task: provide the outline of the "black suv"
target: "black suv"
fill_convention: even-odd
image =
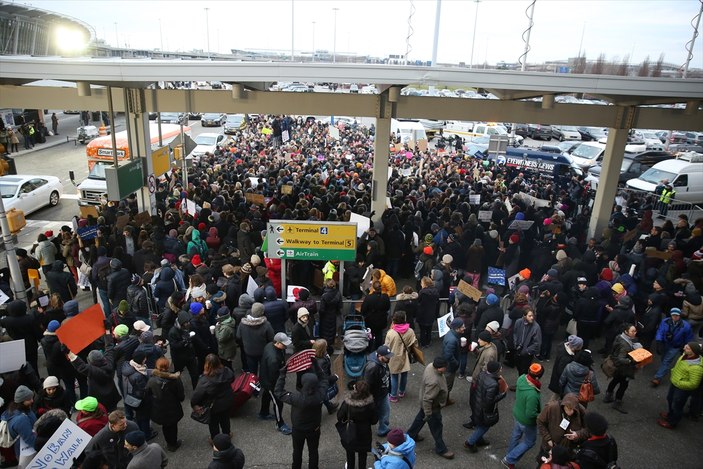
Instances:
[[[528,130],[527,132],[528,136],[534,140],[538,139],[542,139],[551,141],[552,137],[552,130],[550,125],[538,124],[528,124]]]
[[[653,150],[640,153],[625,153],[621,167],[618,182],[618,186],[624,186],[627,180],[637,178],[648,169],[657,163],[672,158],[671,153],[664,151],[659,151]],[[600,164],[587,169],[594,178],[599,178],[602,169]]]

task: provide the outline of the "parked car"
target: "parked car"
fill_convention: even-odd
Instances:
[[[222,82],[218,81],[215,81],[211,82],[211,88],[214,89],[223,89],[223,85]]]
[[[26,216],[48,205],[53,207],[58,204],[63,193],[63,185],[58,177],[45,175],[8,175],[0,177],[0,192],[6,212],[12,209],[22,210]]]
[[[552,140],[552,129],[550,125],[538,124],[528,124],[528,136],[534,140],[539,139]]]
[[[188,118],[185,114],[181,113],[169,112],[161,112],[159,118],[162,124],[163,123],[180,124],[184,125],[188,125]]]
[[[627,181],[634,178],[637,178],[648,169],[661,161],[671,158],[671,153],[664,151],[647,151],[640,153],[625,153],[623,159],[618,180],[618,186],[624,186]],[[589,176],[585,179],[590,182],[593,188],[597,188],[598,182],[602,169],[600,164],[588,169]]]
[[[549,145],[545,144],[540,147],[539,150],[543,152],[552,153],[561,155],[562,154],[562,150],[559,146],[555,145]]]
[[[241,129],[245,128],[247,123],[247,116],[244,114],[231,114],[226,116],[226,120],[224,124],[224,130],[223,128],[225,134],[232,134]]]
[[[703,146],[699,145],[681,144],[669,144],[669,152],[675,154],[681,152],[692,152],[703,153]]]
[[[570,155],[581,143],[582,142],[566,141],[565,142],[561,142],[556,145],[561,149],[562,154],[568,154]]]
[[[515,124],[515,134],[523,137],[527,137],[528,135],[528,125],[524,124]]]
[[[223,113],[204,113],[201,119],[201,126],[205,127],[212,126],[216,126],[218,127],[223,125],[227,118],[227,115]]]
[[[634,136],[638,138],[644,142],[648,150],[664,150],[664,146],[657,134],[652,131],[646,130],[633,130]]]
[[[703,145],[703,133],[695,132],[685,132],[686,138],[687,139],[686,143],[693,145]]]
[[[675,159],[667,159],[656,164],[643,173],[639,178],[627,180],[627,186],[636,189],[650,192],[654,192],[657,185],[664,179],[668,179],[676,193],[674,198],[681,201],[695,203],[703,203],[703,154],[690,152],[679,156]]]
[[[578,131],[581,135],[581,139],[584,141],[597,141],[602,138],[607,137],[607,130],[602,128],[594,127],[578,127]]]
[[[226,136],[222,133],[202,133],[192,139],[197,146],[192,150],[189,156],[193,157],[194,161],[198,162],[200,158],[206,153],[214,153],[218,145],[220,145],[226,140]]]
[[[203,114],[202,113],[194,112],[189,112],[188,114],[188,118],[192,120],[199,120],[201,119]]]
[[[551,125],[552,133],[553,138],[557,139],[561,142],[568,140],[581,140],[581,135],[579,132],[577,127],[573,126],[559,126]]]

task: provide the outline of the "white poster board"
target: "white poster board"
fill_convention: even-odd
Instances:
[[[510,291],[515,289],[516,282],[517,282],[519,277],[519,273],[508,278],[508,283]]]
[[[0,305],[4,304],[5,303],[10,300],[9,296],[4,293],[4,291],[0,290]]]
[[[12,372],[20,369],[26,363],[25,344],[24,338],[23,339],[0,343],[0,373]]]
[[[509,226],[508,229],[513,230],[519,230],[524,231],[529,230],[534,223],[534,221],[530,220],[513,220]]]
[[[71,468],[74,459],[81,455],[91,440],[91,436],[69,419],[66,419],[37,454],[26,469],[51,469]]]
[[[195,215],[196,213],[196,206],[195,202],[189,199],[185,199],[186,203],[185,204],[185,208],[184,212],[190,215]]]
[[[512,205],[509,199],[510,198],[506,198],[504,202],[504,204],[509,214],[510,213],[511,213],[513,209]]]
[[[492,219],[492,210],[487,211],[482,210],[478,212],[478,217],[479,221],[484,222],[490,222]]]
[[[447,334],[450,329],[449,325],[454,318],[453,314],[450,310],[450,312],[441,317],[437,319],[439,336],[440,338]]]
[[[329,128],[329,135],[336,140],[339,140],[340,136],[340,133],[338,128],[331,126]]]
[[[469,195],[469,203],[472,205],[480,205],[480,194],[471,194],[473,195]]]
[[[352,212],[349,222],[357,224],[356,233],[357,238],[359,238],[369,229],[371,220],[367,217]]]
[[[252,272],[248,278],[247,289],[246,293],[253,298],[254,296],[254,292],[258,289],[258,285],[254,279],[253,279],[252,275],[256,275],[255,271],[252,271]]]
[[[287,285],[287,299],[286,297],[287,302],[292,303],[296,302],[299,298],[299,294],[301,290],[308,290],[308,289],[302,286],[291,285]]]

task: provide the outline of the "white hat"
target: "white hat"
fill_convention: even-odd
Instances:
[[[297,317],[299,319],[304,316],[309,316],[309,312],[307,308],[303,307],[298,308]]]
[[[43,382],[43,389],[45,389],[59,386],[59,381],[57,377],[53,376],[48,376]]]
[[[139,320],[133,323],[133,329],[140,332],[144,332],[149,330],[150,326],[146,324],[143,320]]]
[[[487,330],[489,329],[494,332],[498,332],[500,328],[500,325],[498,321],[492,321],[487,324],[486,329]]]
[[[446,265],[451,264],[453,260],[453,258],[450,254],[446,254],[442,256],[442,263]]]

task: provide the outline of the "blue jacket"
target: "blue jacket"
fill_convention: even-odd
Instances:
[[[460,346],[460,337],[455,330],[450,330],[443,338],[442,355],[448,362],[448,366],[447,373],[454,373],[459,368]]]
[[[687,321],[680,319],[675,325],[670,317],[662,320],[657,331],[655,340],[664,343],[666,347],[673,348],[680,348],[693,340],[693,334],[691,326]],[[672,335],[671,339],[667,341],[667,336],[670,332]]]
[[[402,458],[404,455],[414,468],[416,460],[415,448],[416,443],[409,435],[405,434],[405,442],[391,450],[389,447],[388,443],[383,444],[385,450],[381,459],[374,462],[374,469],[408,469],[408,466]]]
[[[11,415],[9,411],[5,411],[0,418],[4,421],[8,421],[8,425],[11,437],[19,436],[20,438],[15,442],[14,447],[16,456],[19,457],[20,445],[20,441],[24,440],[29,446],[34,447],[36,435],[33,431],[33,426],[37,419],[35,413],[31,410],[26,413],[16,410]]]
[[[271,286],[267,286],[265,289],[264,313],[266,317],[276,333],[281,332],[285,332],[285,324],[288,319],[288,307],[286,302],[277,298],[275,289]]]

